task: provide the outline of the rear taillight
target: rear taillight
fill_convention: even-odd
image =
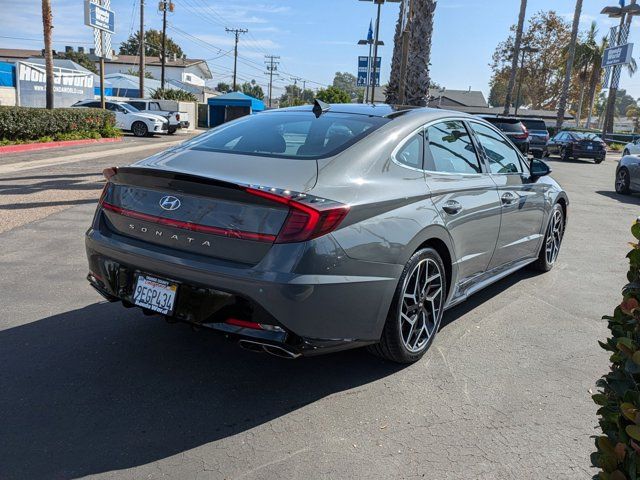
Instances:
[[[180,121],[180,114],[176,114],[176,120],[179,121]]]
[[[514,135],[514,138],[521,140],[524,140],[528,138],[529,137],[529,133],[526,127],[522,123],[521,127],[522,131],[522,134]]]
[[[105,197],[107,193],[110,181],[110,179],[117,173],[118,167],[110,167],[103,170],[103,175],[106,181],[100,196],[99,200],[99,204],[102,205]]]
[[[338,227],[349,211],[349,206],[339,203],[319,198],[299,194],[294,196],[285,191],[282,192],[252,188],[245,188],[248,193],[289,207],[289,213],[274,243],[284,243],[303,242],[329,233]]]

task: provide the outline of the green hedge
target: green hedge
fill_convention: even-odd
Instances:
[[[63,137],[71,134],[89,138],[97,136],[104,137],[112,137],[117,136],[121,133],[115,127],[115,116],[112,112],[99,109],[77,108],[64,108],[49,110],[41,108],[17,107],[0,106],[0,140],[19,141],[37,140],[43,137]]]

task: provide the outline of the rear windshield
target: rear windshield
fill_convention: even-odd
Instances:
[[[522,122],[527,128],[529,130],[542,131],[546,131],[546,124],[541,120],[533,120],[523,119]]]
[[[250,115],[216,128],[196,139],[191,144],[193,149],[200,150],[285,158],[314,159],[338,154],[390,120],[386,118],[350,114],[326,113],[317,118],[310,112],[273,112]]]
[[[571,135],[574,139],[579,140],[588,140],[602,142],[601,138],[597,135],[595,133],[581,132],[572,132]]]
[[[523,131],[521,122],[518,120],[510,120],[490,118],[486,118],[487,122],[488,121],[504,132],[514,132],[521,133]]]

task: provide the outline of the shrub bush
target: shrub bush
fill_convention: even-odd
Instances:
[[[156,99],[160,99],[177,101],[181,101],[196,102],[198,98],[193,94],[186,91],[175,89],[163,89],[159,88],[153,91],[152,90],[151,98]]]
[[[120,131],[115,128],[115,117],[113,113],[99,109],[71,108],[47,110],[42,108],[14,107],[0,106],[0,140],[19,141],[36,140],[43,137],[54,137],[73,134],[79,135],[83,138],[108,137],[118,136]]]
[[[604,342],[599,342],[602,348],[610,352],[611,370],[596,383],[601,390],[592,397],[598,406],[599,424],[604,435],[595,437],[597,451],[592,454],[592,463],[602,471],[594,478],[601,480],[635,480],[640,470],[640,302],[640,219],[635,222],[631,230],[636,242],[630,244],[632,249],[627,256],[630,266],[627,278],[629,282],[622,290],[623,300],[615,309],[613,316],[605,316],[612,336]]]

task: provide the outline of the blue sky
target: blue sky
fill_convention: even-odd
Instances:
[[[177,9],[170,17],[169,35],[181,45],[189,57],[209,59],[215,82],[231,80],[233,36],[224,32],[224,26],[248,28],[249,33],[241,37],[239,75],[241,80],[254,79],[264,87],[267,81],[263,66],[265,53],[279,55],[281,75],[275,85],[280,89],[291,81],[293,75],[307,80],[307,87],[317,88],[330,83],[336,70],[356,73],[358,55],[366,54],[365,47],[356,46],[358,39],[366,37],[369,21],[375,14],[375,6],[370,2],[354,0],[173,0]],[[432,56],[432,78],[446,88],[482,90],[487,95],[490,76],[489,63],[496,44],[507,37],[510,25],[517,20],[520,0],[439,0],[436,12]],[[41,49],[40,0],[0,0],[0,47]],[[83,0],[52,0],[54,20],[54,48],[61,50],[67,45],[90,47],[92,40],[91,28],[83,26]],[[137,29],[139,0],[112,0],[112,8],[117,14],[117,33],[114,38],[115,45],[126,39],[132,30]],[[388,3],[383,8],[380,37],[388,44],[381,49],[383,83],[388,76],[394,28],[398,13],[398,4]],[[613,21],[598,14],[604,6],[618,3],[614,0],[586,0],[580,26],[586,29],[593,20],[597,20],[601,36],[605,35]],[[553,9],[571,21],[575,0],[528,0],[528,17],[538,11]],[[158,28],[162,25],[155,0],[146,0],[146,28]],[[640,73],[632,79],[625,73],[620,84],[635,97],[640,97]],[[640,20],[636,20],[630,41],[640,42]],[[640,56],[640,44],[635,53]]]

